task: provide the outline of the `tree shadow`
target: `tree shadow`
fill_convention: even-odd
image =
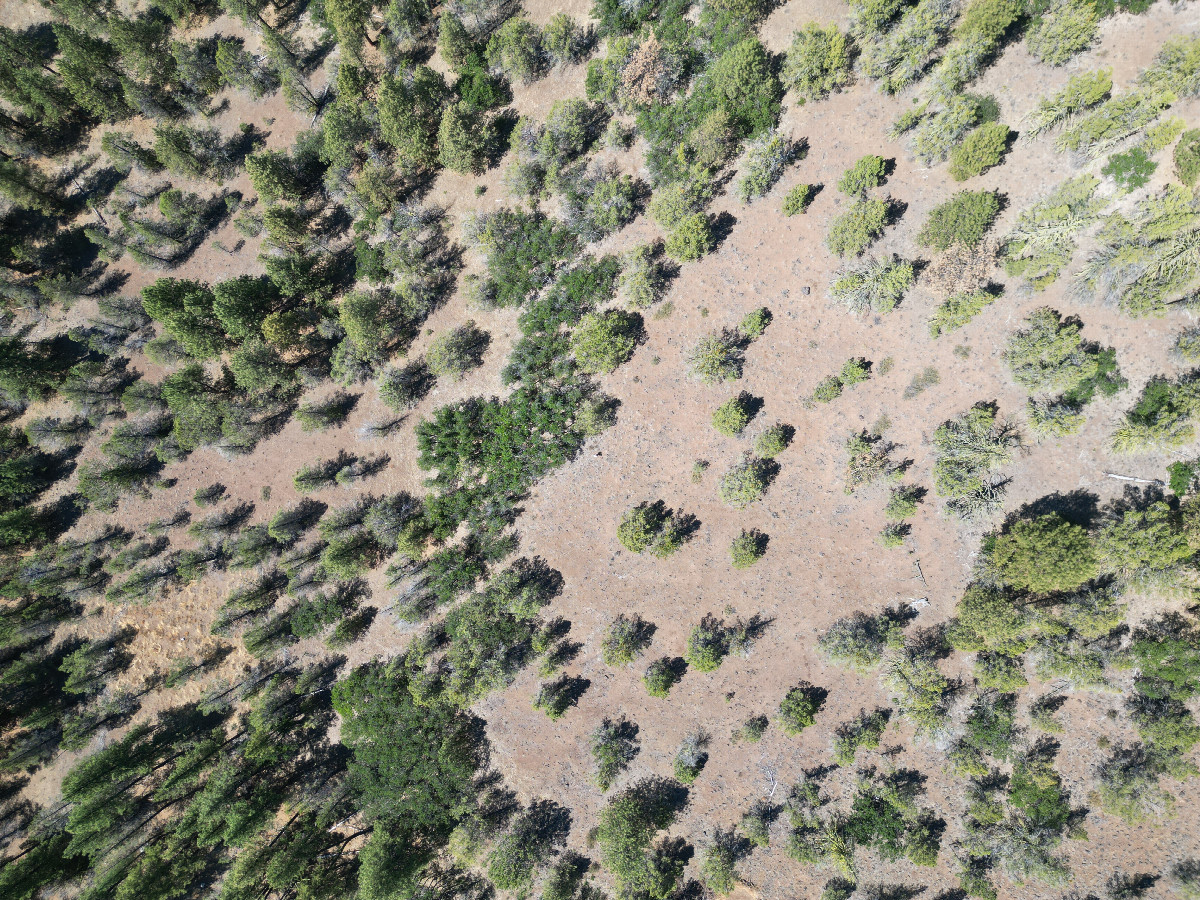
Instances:
[[[1096,494],[1081,488],[1066,492],[1056,492],[1026,503],[1006,517],[1001,528],[1007,532],[1017,521],[1053,514],[1057,514],[1071,523],[1089,530],[1100,520],[1100,498]]]
[[[710,231],[713,241],[713,252],[717,250],[732,233],[737,220],[729,211],[723,211],[710,219]]]

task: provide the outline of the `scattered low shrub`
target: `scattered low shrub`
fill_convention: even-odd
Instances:
[[[886,201],[878,199],[862,199],[854,202],[849,209],[834,219],[826,242],[829,249],[839,256],[860,256],[881,235],[890,215],[890,204]]]
[[[607,665],[618,667],[627,665],[635,661],[650,644],[656,627],[645,621],[639,615],[627,616],[622,613],[611,624],[601,643],[601,657]]]
[[[738,509],[745,508],[760,499],[765,493],[773,477],[772,467],[768,461],[754,457],[749,457],[736,464],[721,477],[718,488],[718,495],[722,501]]]
[[[759,307],[748,313],[739,324],[738,329],[747,339],[754,340],[762,336],[772,320],[772,315],[768,307]]]
[[[664,657],[652,662],[647,668],[643,681],[649,695],[654,697],[663,698],[667,697],[671,688],[680,680],[684,661],[680,659],[672,659]]]
[[[816,191],[813,185],[805,184],[798,184],[790,190],[783,200],[782,209],[783,214],[789,217],[805,213],[815,196]]]
[[[944,251],[954,244],[973,247],[979,244],[999,213],[1000,205],[998,194],[991,191],[962,191],[949,200],[933,209],[926,224],[916,238],[920,245]]]
[[[781,703],[779,712],[780,726],[786,735],[795,736],[815,722],[815,715],[821,710],[828,692],[804,681],[797,686],[789,690]]]
[[[810,22],[794,33],[783,67],[782,76],[783,83],[804,100],[818,100],[849,84],[852,79],[852,45],[850,39],[834,25],[823,27],[815,22]]]
[[[715,246],[715,240],[708,216],[702,213],[694,213],[681,219],[669,235],[665,244],[665,250],[669,256],[682,262],[689,262],[697,260],[708,254]]]
[[[687,735],[673,759],[673,772],[677,780],[684,784],[692,784],[703,769],[708,759],[706,748],[710,740],[706,732],[702,730]]]
[[[934,312],[929,321],[930,336],[936,338],[948,332],[965,326],[981,311],[997,299],[997,294],[987,288],[974,291],[954,294],[947,298]]]
[[[845,171],[838,182],[838,189],[849,196],[857,198],[864,198],[871,189],[881,186],[886,181],[887,163],[882,157],[875,155],[867,155],[857,160],[853,166]]]
[[[765,555],[767,542],[767,537],[756,530],[747,531],[743,530],[733,541],[730,548],[732,565],[736,569],[742,569],[749,568]]]
[[[721,434],[731,437],[739,436],[749,423],[754,411],[754,403],[749,394],[744,392],[724,402],[713,414],[712,419],[713,427]]]
[[[633,356],[643,332],[643,322],[640,314],[611,309],[600,313],[589,313],[583,316],[571,337],[571,346],[580,370],[589,373],[610,373]]]
[[[729,330],[718,333],[712,333],[701,338],[688,354],[686,358],[690,375],[708,384],[714,384],[739,378],[742,374],[743,358],[742,342],[738,334]]]
[[[873,313],[884,314],[893,310],[916,280],[912,264],[893,256],[889,258],[869,258],[842,268],[829,288],[831,297],[857,314]]]
[[[742,170],[742,176],[738,183],[737,192],[743,204],[765,195],[781,177],[786,167],[802,152],[803,147],[774,131],[749,144]]]
[[[665,558],[678,550],[686,540],[687,524],[683,517],[668,509],[662,500],[651,502],[643,502],[625,514],[617,530],[618,539],[622,546],[634,553],[640,554],[647,551],[659,558]]]
[[[956,181],[964,181],[985,171],[999,164],[1006,150],[1011,133],[1007,125],[997,122],[983,124],[973,130],[951,151],[949,172]]]
[[[773,459],[785,450],[792,440],[794,429],[789,426],[777,423],[763,431],[756,439],[754,451],[757,456],[764,459]]]

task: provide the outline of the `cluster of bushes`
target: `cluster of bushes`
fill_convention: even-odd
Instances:
[[[829,403],[841,396],[844,389],[869,380],[871,363],[862,358],[851,358],[846,361],[838,374],[829,376],[818,383],[811,396],[811,400],[820,403]]]
[[[1096,221],[1105,202],[1094,197],[1100,181],[1093,176],[1079,175],[1058,185],[1046,198],[1023,210],[1014,228],[1004,238],[1003,251],[1006,270],[1010,275],[1024,277],[1036,290],[1042,290],[1057,279],[1074,254],[1076,247],[1076,235]]]
[[[640,503],[626,513],[617,529],[618,540],[625,549],[638,554],[648,552],[659,558],[665,558],[676,552],[694,531],[693,517],[668,509],[662,500]]]
[[[792,787],[785,806],[791,827],[787,848],[788,855],[803,863],[834,867],[845,880],[851,892],[857,879],[855,856],[857,848],[872,848],[885,860],[907,859],[921,866],[935,866],[940,851],[941,829],[932,811],[919,805],[918,801],[924,792],[923,777],[910,770],[902,770],[886,775],[869,768],[859,775],[846,809],[837,809],[821,788],[822,775],[812,773]]]
[[[857,314],[873,313],[884,314],[894,310],[916,279],[912,263],[894,257],[874,257],[840,268],[829,289],[830,297]]]
[[[745,622],[739,619],[732,624],[727,624],[711,615],[707,615],[690,631],[687,643],[686,661],[689,666],[699,672],[711,672],[719,668],[725,657],[731,654],[747,655],[752,645],[765,630],[769,623],[756,616]]]
[[[853,200],[850,208],[833,220],[826,242],[830,250],[840,256],[859,256],[876,240],[881,236],[892,215],[892,205],[890,200],[869,197],[870,190],[884,184],[887,168],[884,160],[877,156],[867,156],[857,161],[855,165],[844,173],[838,184],[838,188]]]
[[[1054,310],[1042,306],[1025,319],[1025,328],[1011,335],[1004,357],[1015,381],[1031,394],[1028,408],[1032,430],[1040,437],[1054,437],[1074,433],[1083,423],[1082,409],[1097,395],[1112,396],[1128,383],[1120,376],[1115,357],[1115,351],[1084,340],[1081,335],[1082,323],[1077,319],[1064,319]]]
[[[1200,257],[1182,249],[1200,227],[1200,204],[1190,188],[1169,184],[1164,195],[1143,201],[1129,218],[1117,211],[1106,217],[1097,237],[1099,246],[1089,257],[1080,275],[1081,282],[1091,294],[1101,301],[1112,303],[1131,316],[1162,315],[1170,305],[1185,296],[1200,275]]]
[[[1117,452],[1127,453],[1160,448],[1177,448],[1191,443],[1195,434],[1194,420],[1200,409],[1200,387],[1194,375],[1182,375],[1173,380],[1160,376],[1151,379],[1144,387],[1136,403],[1125,413],[1124,422],[1113,435],[1112,448]]]
[[[712,384],[739,379],[742,373],[745,349],[764,332],[771,319],[770,311],[763,307],[748,314],[737,329],[726,329],[703,336],[688,353],[685,359],[690,375],[705,383]]]
[[[933,470],[934,485],[938,494],[946,499],[947,509],[964,519],[986,516],[999,508],[1007,481],[997,473],[1012,461],[1014,451],[1022,447],[1019,435],[1012,426],[999,421],[995,405],[982,403],[939,426],[932,438],[936,454]]]

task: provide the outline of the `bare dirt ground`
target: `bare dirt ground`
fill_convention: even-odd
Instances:
[[[853,317],[825,297],[837,261],[823,241],[841,200],[833,186],[841,172],[866,153],[897,160],[885,190],[907,210],[873,250],[913,257],[914,239],[929,210],[960,189],[941,168],[921,169],[886,132],[911,97],[888,98],[864,83],[821,103],[801,107],[789,96],[782,126],[811,147],[769,196],[747,206],[726,195],[713,208],[737,220],[717,252],[684,268],[665,299],[675,310],[668,318],[647,317],[648,341],[602,387],[621,401],[618,423],[535,488],[518,523],[522,554],[541,556],[565,577],[565,591],[546,612],[568,619],[584,650],[567,671],[590,679],[590,689],[564,719],[553,723],[531,705],[539,681],[531,669],[476,710],[487,720],[495,766],[524,800],[550,796],[574,809],[571,845],[582,847],[604,799],[591,781],[587,738],[602,718],[624,715],[640,726],[641,752],[617,786],[650,774],[666,775],[683,736],[701,728],[711,733],[710,759],[673,831],[700,846],[715,827],[734,824],[753,800],[770,795],[779,802],[804,769],[828,762],[831,730],[862,709],[888,703],[878,683],[829,666],[815,651],[817,635],[842,614],[925,597],[920,625],[948,618],[966,583],[981,530],[946,517],[931,489],[903,549],[880,548],[884,488],[844,494],[845,438],[888,417],[886,436],[911,463],[907,480],[931,488],[929,436],[940,423],[981,400],[995,400],[1004,417],[1020,421],[1025,400],[999,359],[1005,340],[1029,311],[1044,304],[1083,318],[1086,337],[1115,348],[1128,389],[1087,408],[1088,424],[1072,438],[1029,446],[1010,469],[1007,511],[1045,494],[1083,489],[1107,500],[1123,489],[1106,471],[1159,479],[1170,459],[1158,454],[1115,459],[1106,448],[1121,414],[1151,375],[1181,370],[1167,349],[1190,314],[1136,321],[1069,296],[1070,271],[1044,294],[1028,295],[1015,285],[962,330],[932,341],[925,324],[936,302],[919,289],[885,319]],[[127,500],[112,521],[136,531],[188,501],[198,488],[220,480],[234,497],[255,502],[254,523],[297,501],[291,477],[302,466],[347,450],[390,455],[391,465],[366,486],[374,494],[424,490],[411,428],[385,441],[359,441],[353,436],[361,423],[391,416],[369,385],[344,428],[305,434],[295,420],[247,457],[229,460],[206,448],[164,472],[178,482],[149,501]],[[1061,70],[1035,64],[1021,45],[1009,47],[973,90],[998,96],[1003,120],[1019,130],[1021,117],[1074,73],[1111,65],[1117,89],[1127,86],[1170,34],[1200,31],[1200,3],[1160,3],[1143,16],[1106,19],[1100,44]],[[1161,872],[1179,858],[1200,854],[1200,784],[1180,785],[1177,819],[1136,831],[1097,811],[1085,823],[1091,840],[1064,847],[1079,890],[1098,890],[1113,870]],[[127,622],[140,630],[134,652],[161,669],[202,649],[213,613],[240,575],[216,574],[202,586],[139,608],[101,607],[83,626],[98,635]],[[640,681],[646,660],[683,654],[687,633],[707,612],[728,619],[761,615],[772,623],[747,658],[729,658],[714,674],[689,673],[665,701],[648,697]],[[931,896],[954,885],[950,844],[957,835],[961,787],[947,775],[944,754],[893,725],[884,744],[909,748],[890,760],[928,775],[929,801],[948,819],[940,864],[929,871],[860,854],[865,883],[929,883]],[[493,339],[483,367],[457,383],[442,382],[410,417],[414,423],[442,404],[474,394],[503,394],[499,373],[516,333],[516,312],[470,309],[460,293],[427,322],[434,334],[472,317]],[[687,381],[682,354],[705,332],[734,324],[763,304],[775,320],[749,351],[744,380],[723,388]],[[1076,804],[1083,804],[1102,735],[1115,743],[1133,736],[1104,715],[1120,697],[1074,694],[1060,715],[1066,727],[1058,762]],[[996,233],[1075,169],[1043,139],[1019,143],[1003,164],[966,185],[1003,190],[1008,203]],[[764,499],[744,511],[719,503],[715,483],[763,427],[778,421],[796,427],[796,442],[778,458],[782,471]],[[698,535],[666,561],[632,556],[616,543],[615,528],[629,506],[657,498],[700,519]],[[752,714],[773,714],[785,692],[802,679],[830,690],[816,725],[790,740],[773,725],[760,744],[734,746],[730,732]],[[828,875],[789,861],[779,839],[741,865],[742,873],[763,898],[814,897]],[[478,179],[443,174],[428,196],[460,224],[467,213],[511,202],[502,184],[503,163]],[[608,623],[620,613],[638,613],[658,627],[649,653],[630,669],[612,670],[599,660],[599,642]],[[214,122],[225,132],[272,117],[268,147],[287,148],[306,124],[276,100],[257,105],[236,96]],[[585,66],[575,66],[514,90],[516,111],[542,119],[556,98],[582,96]],[[823,0],[779,7],[761,30],[769,50],[786,50],[792,31],[808,20],[843,21],[844,4]],[[853,355],[895,365],[826,406],[805,404],[815,385]],[[170,275],[212,281],[262,269],[249,245],[233,256],[206,247]],[[740,389],[762,398],[765,406],[742,439],[722,438],[708,423],[714,408]],[[402,652],[413,630],[384,612],[349,653],[351,663]],[[754,527],[770,536],[766,558],[745,572],[731,569],[727,546],[736,533]],[[783,218],[780,198],[800,181],[826,185],[805,216]],[[661,235],[644,216],[592,251],[617,252]],[[582,18],[589,4],[528,2],[529,18],[542,23],[560,9]],[[38,775],[30,790],[50,799],[70,754]],[[932,365],[941,381],[910,401],[900,397],[911,378]],[[0,0],[0,19],[10,24],[33,4]],[[125,290],[132,295],[160,274],[133,268]],[[336,507],[355,494],[332,488],[316,496]],[[1004,896],[1046,896],[1043,887],[1008,886]],[[1171,110],[1195,126],[1200,109],[1193,101]],[[379,571],[371,580],[381,610],[390,602]],[[689,476],[698,458],[712,463],[700,485]],[[232,247],[239,237],[228,225],[212,237]],[[641,150],[636,146],[622,163],[636,172]],[[147,662],[124,676],[134,682],[149,674]],[[1170,165],[1162,164],[1150,190],[1165,182]],[[134,367],[157,376],[154,365],[139,358]],[[251,194],[244,176],[227,185]],[[410,351],[421,353],[431,336],[426,333]],[[247,664],[240,650],[225,665]]]

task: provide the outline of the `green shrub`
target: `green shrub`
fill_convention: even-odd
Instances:
[[[1044,98],[1029,116],[1025,134],[1030,137],[1034,137],[1059,126],[1080,113],[1101,103],[1109,97],[1112,87],[1111,69],[1072,76],[1063,90],[1054,95]]]
[[[838,619],[817,639],[818,648],[834,663],[861,673],[869,672],[880,666],[891,632],[902,626],[902,620],[891,610],[877,616],[870,616],[860,612]]]
[[[712,333],[701,338],[688,354],[686,358],[690,376],[709,384],[713,384],[736,379],[741,376],[744,357],[740,337],[737,333],[726,330],[719,333]]]
[[[585,31],[566,13],[556,13],[547,23],[542,36],[542,45],[544,51],[554,65],[563,66],[579,62],[585,54],[589,39]]]
[[[659,558],[665,558],[678,550],[686,538],[684,522],[660,500],[641,503],[626,513],[617,529],[618,541],[629,551],[640,554],[646,551]]]
[[[766,551],[767,537],[756,530],[743,531],[734,539],[730,548],[732,565],[736,569],[743,569],[748,568],[762,558]]]
[[[943,251],[955,244],[971,247],[977,246],[998,215],[1000,207],[999,199],[996,193],[991,191],[961,191],[952,198],[931,211],[928,221],[916,238],[920,245]]]
[[[729,652],[729,636],[724,624],[711,615],[707,615],[691,630],[687,641],[686,660],[689,666],[700,672],[708,672],[715,671]]]
[[[304,432],[321,431],[331,427],[340,427],[345,421],[356,404],[357,396],[338,392],[326,400],[299,405],[295,414]]]
[[[826,240],[828,248],[839,256],[860,255],[877,239],[881,236],[890,214],[890,204],[884,200],[874,199],[862,199],[854,202],[848,210],[834,219]]]
[[[969,132],[963,141],[955,146],[951,152],[949,172],[956,181],[963,181],[999,164],[1006,150],[1011,132],[1007,125],[997,122],[991,122],[980,126]]]
[[[610,626],[601,644],[601,656],[606,664],[615,667],[627,665],[636,660],[650,644],[655,628],[652,624],[646,622],[635,614],[631,618],[620,613]]]
[[[589,373],[610,373],[632,357],[643,332],[643,324],[641,315],[620,310],[608,310],[601,313],[589,313],[582,317],[571,338],[571,347],[580,370]]]
[[[841,396],[843,389],[843,384],[840,378],[836,374],[825,378],[817,384],[811,396],[812,401],[823,403],[829,403]]]
[[[1057,438],[1076,433],[1083,426],[1085,418],[1078,404],[1058,398],[1031,399],[1027,402],[1026,409],[1031,430],[1038,440]]]
[[[1160,376],[1151,379],[1145,386],[1137,402],[1125,415],[1125,422],[1113,436],[1112,445],[1117,452],[1134,452],[1148,448],[1173,448],[1186,445],[1193,440],[1195,432],[1194,419],[1200,407],[1196,399],[1196,389],[1191,376],[1182,376],[1174,382]]]
[[[754,451],[757,456],[764,459],[773,459],[785,450],[791,442],[794,429],[789,426],[777,423],[763,431],[756,439]]]
[[[655,257],[654,247],[648,245],[642,245],[626,253],[621,259],[621,273],[618,279],[617,295],[629,307],[635,309],[645,309],[659,300],[665,288],[666,276],[661,265]]]
[[[936,338],[945,333],[965,326],[981,311],[997,299],[997,294],[987,289],[953,294],[939,306],[929,320],[930,336]]]
[[[639,750],[637,739],[637,727],[623,717],[615,722],[605,717],[590,737],[589,748],[593,759],[596,785],[603,791],[607,791],[621,772],[626,769]]]
[[[781,703],[779,712],[780,726],[786,735],[795,736],[815,722],[815,716],[823,706],[827,692],[806,682],[802,683],[789,690]]]
[[[890,710],[878,709],[869,713],[864,710],[852,721],[838,726],[834,733],[833,744],[833,760],[837,765],[847,767],[853,765],[858,751],[862,749],[876,749],[880,746],[882,735],[886,729],[890,716]]]
[[[1144,147],[1135,147],[1127,151],[1111,155],[1102,169],[1102,174],[1112,178],[1120,191],[1126,193],[1146,185],[1157,168],[1157,163],[1152,160]]]
[[[1173,158],[1176,174],[1182,184],[1189,187],[1194,186],[1200,174],[1200,128],[1184,132],[1174,150]]]
[[[1098,35],[1099,14],[1095,0],[1053,0],[1046,11],[1035,16],[1025,36],[1025,43],[1030,52],[1039,60],[1052,66],[1061,66],[1092,45]]]
[[[756,715],[748,718],[733,734],[733,740],[735,744],[742,742],[753,743],[760,741],[769,726],[769,721],[766,715]]]
[[[760,499],[765,493],[772,479],[771,466],[767,461],[753,457],[748,457],[731,468],[721,477],[718,488],[718,495],[722,501],[738,509],[745,508]]]
[[[855,164],[844,172],[838,182],[838,189],[849,196],[857,198],[865,197],[870,190],[880,186],[885,182],[887,165],[885,160],[881,157],[876,155],[867,155],[857,160]]]
[[[681,679],[680,666],[672,659],[664,657],[654,661],[649,665],[643,678],[643,682],[650,696],[661,698],[667,697],[671,688]],[[680,664],[684,660],[678,660]]]
[[[891,521],[901,521],[910,517],[915,514],[923,492],[920,488],[908,486],[903,486],[892,489],[885,511],[885,516]]]
[[[502,71],[508,78],[528,83],[537,79],[546,71],[542,43],[542,34],[537,27],[519,15],[509,19],[493,33],[487,44],[486,55],[489,66]]]
[[[852,46],[849,38],[834,25],[824,28],[815,22],[809,22],[801,29],[795,32],[783,66],[782,77],[785,86],[796,91],[797,95],[806,100],[818,100],[852,82]]]
[[[460,174],[472,175],[482,173],[489,147],[491,135],[483,117],[471,106],[462,101],[448,106],[442,115],[438,131],[438,161],[445,167]]]
[[[830,287],[830,294],[833,299],[847,306],[852,313],[863,314],[870,312],[882,314],[892,311],[915,281],[915,274],[912,264],[893,256],[889,258],[871,258],[842,267]]]
[[[552,681],[541,684],[533,702],[533,707],[544,712],[553,721],[557,721],[577,702],[587,682],[582,679],[564,674]]]
[[[762,134],[775,125],[778,119],[782,87],[774,72],[769,55],[756,37],[748,37],[725,50],[709,67],[707,83],[697,92],[700,96],[695,99],[714,103],[728,113],[738,134],[746,137]]]
[[[1105,396],[1111,396],[1127,384],[1119,373],[1114,352],[1082,339],[1082,322],[1074,318],[1064,319],[1055,311],[1045,306],[1033,311],[1025,320],[1025,327],[1011,336],[1003,356],[1016,382],[1032,393],[1062,393],[1062,398],[1067,404],[1078,408],[1090,402],[1098,391]]]
[[[907,523],[899,522],[892,522],[884,526],[879,535],[878,540],[881,546],[888,549],[892,549],[903,546],[905,538],[910,533],[910,527]]]
[[[710,741],[709,736],[702,730],[688,735],[675,755],[673,762],[673,772],[676,778],[684,784],[692,784],[703,769],[708,759],[708,754],[705,749]]]
[[[1200,362],[1200,327],[1187,328],[1177,334],[1173,348],[1175,353],[1186,362],[1192,363]]]
[[[730,399],[723,404],[713,413],[712,420],[713,427],[720,433],[730,437],[734,437],[741,434],[751,419],[753,407],[752,398],[744,392]]]
[[[652,780],[643,780],[623,790],[611,799],[606,807],[600,812],[596,840],[604,866],[613,876],[622,893],[644,893],[656,900],[665,900],[670,894],[678,875],[676,868],[658,856],[649,854],[651,842],[656,832],[671,825],[675,817],[676,806],[672,798],[674,783]]]
[[[1098,569],[1091,541],[1086,530],[1063,519],[1058,514],[1049,514],[1035,519],[1019,521],[996,539],[990,557],[1004,582],[1019,589],[1040,593],[1063,592],[1072,590],[1096,576]]]
[[[782,206],[782,212],[789,217],[805,213],[815,195],[815,189],[813,185],[805,184],[798,184],[791,189],[785,197]],[[1198,157],[1198,167],[1200,167],[1200,157]]]
[[[683,217],[669,235],[665,243],[665,249],[668,255],[682,262],[696,261],[711,252],[716,243],[708,217],[702,213],[695,213]]]
[[[740,878],[736,868],[740,853],[740,840],[731,829],[723,830],[718,828],[711,843],[703,852],[700,864],[701,875],[708,890],[719,897],[732,893]]]
[[[934,485],[939,495],[947,498],[947,508],[961,517],[968,518],[989,514],[1000,506],[1005,482],[994,476],[997,471],[1011,462],[1014,450],[1020,447],[1020,439],[1015,429],[998,421],[995,406],[980,404],[941,425],[934,433],[933,440],[936,456],[933,468]]]
[[[748,313],[739,324],[738,330],[748,339],[754,340],[762,336],[772,320],[772,315],[768,307],[759,307]]]
[[[847,468],[845,492],[849,494],[880,479],[898,478],[903,474],[890,459],[890,446],[878,436],[864,432],[852,435],[846,442],[847,460]]]
[[[870,378],[870,363],[861,358],[851,358],[846,361],[838,377],[843,386],[851,387],[859,383],[864,382]]]
[[[760,800],[754,802],[749,809],[743,814],[739,827],[741,832],[752,845],[759,847],[768,847],[770,839],[770,827],[775,817],[776,811],[769,803]]]
[[[744,204],[756,198],[765,195],[781,177],[786,167],[797,155],[801,148],[775,130],[748,144],[741,178],[738,183],[737,190],[739,197]]]
[[[456,381],[461,379],[468,371],[482,364],[482,357],[490,342],[489,336],[477,327],[473,321],[468,321],[450,331],[440,334],[432,340],[425,356],[425,363],[431,373],[437,377],[447,377]]]

